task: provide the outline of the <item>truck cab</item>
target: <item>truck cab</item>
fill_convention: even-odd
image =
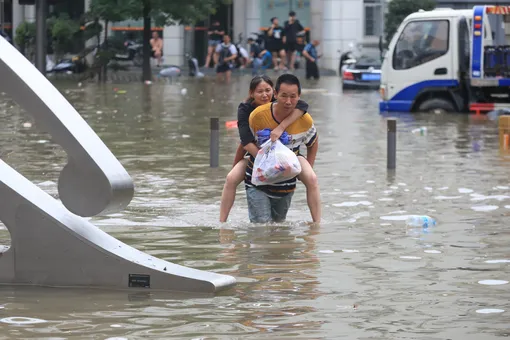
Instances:
[[[393,37],[383,60],[380,93],[381,93],[380,112],[444,112],[468,112],[473,103],[479,102],[490,103],[500,99],[509,94],[507,83],[498,81],[501,75],[488,72],[487,63],[489,63],[487,51],[493,45],[493,34],[488,15],[505,13],[499,8],[504,7],[510,12],[510,6],[476,6],[471,10],[436,9],[431,11],[421,10],[408,16],[402,23]],[[506,54],[502,51],[500,61],[506,65]],[[510,72],[510,45],[508,51],[508,62],[506,67]]]

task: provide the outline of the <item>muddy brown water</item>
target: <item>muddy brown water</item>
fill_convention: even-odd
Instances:
[[[94,290],[20,287],[0,287],[0,339],[168,339],[279,339],[499,339],[509,335],[510,231],[510,159],[498,151],[497,123],[488,121],[475,121],[464,115],[398,115],[397,172],[386,172],[386,118],[378,114],[378,92],[341,92],[340,79],[333,77],[303,83],[303,99],[308,102],[321,138],[316,167],[322,193],[324,220],[319,228],[310,227],[304,187],[299,185],[286,223],[278,225],[250,225],[243,185],[239,187],[230,220],[225,226],[218,223],[219,196],[238,141],[237,130],[225,129],[224,122],[236,119],[236,106],[246,96],[249,80],[248,76],[234,79],[230,86],[206,80],[185,80],[172,84],[158,84],[148,87],[137,84],[97,86],[92,84],[58,83],[58,87],[114,153],[135,180],[136,196],[124,212],[91,218],[91,222],[126,243],[155,256],[186,266],[236,276],[238,283],[235,288],[212,297],[159,292],[151,294]],[[50,194],[57,198],[56,180],[67,155],[35,126],[34,121],[5,96],[0,96],[0,157]],[[220,169],[209,169],[209,117],[221,117]],[[405,216],[422,213],[438,219],[438,225],[427,229],[406,227]],[[1,226],[0,244],[9,245],[9,233]],[[427,126],[427,134],[411,131]]]

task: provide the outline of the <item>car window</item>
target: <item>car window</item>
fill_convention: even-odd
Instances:
[[[369,55],[363,54],[357,59],[357,63],[364,64],[369,64],[373,66],[380,66],[381,64],[381,58],[379,54],[377,55]]]
[[[448,52],[449,46],[449,22],[446,20],[430,20],[426,21],[415,21],[407,24],[398,39],[394,50],[393,59],[393,68],[396,70],[403,70],[412,68],[423,64],[440,57]]]

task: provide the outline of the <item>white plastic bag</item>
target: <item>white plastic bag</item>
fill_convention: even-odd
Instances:
[[[278,139],[274,142],[268,139],[261,147],[255,159],[252,174],[252,184],[256,186],[263,185],[269,185],[289,180],[300,174],[301,170],[301,166],[296,154],[284,145]]]

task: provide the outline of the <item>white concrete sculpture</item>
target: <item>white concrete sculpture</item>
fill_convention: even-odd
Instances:
[[[0,250],[0,284],[20,284],[54,286],[69,286],[168,290],[207,293],[213,293],[233,286],[236,282],[233,277],[184,267],[153,257],[123,243],[104,232],[87,221],[83,217],[123,210],[134,196],[133,181],[125,169],[73,107],[47,79],[22,55],[4,39],[0,37],[0,91],[8,94],[36,120],[37,124],[52,136],[53,140],[64,148],[68,156],[68,161],[61,173],[58,182],[59,196],[62,203],[47,194],[0,159],[0,220],[5,224],[11,235],[11,247]]]

